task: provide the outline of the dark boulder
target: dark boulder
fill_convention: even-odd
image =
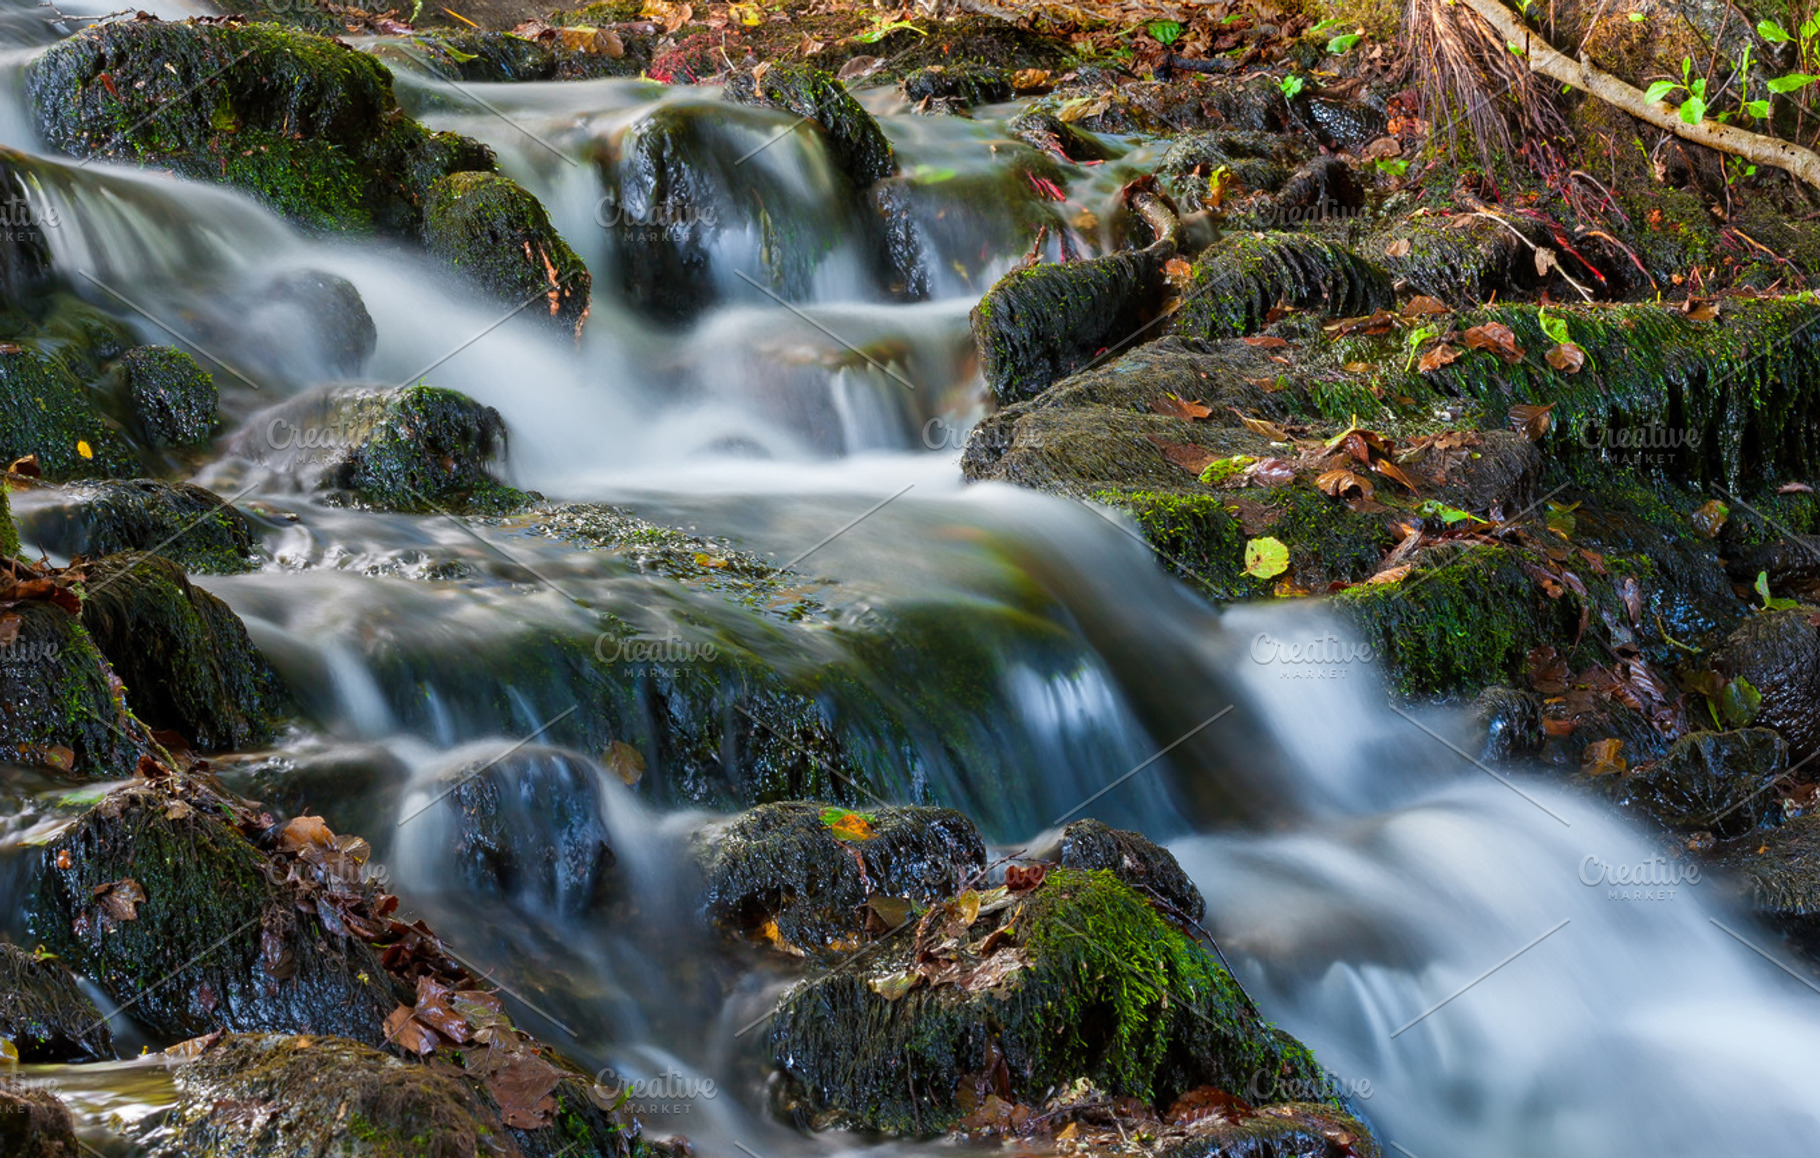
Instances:
[[[862,813],[814,802],[791,801],[759,806],[705,836],[699,856],[707,878],[704,909],[710,921],[725,932],[766,940],[787,951],[816,953],[852,943],[864,929],[869,898],[880,897],[919,906],[948,895],[985,873],[985,845],[972,823],[953,810],[913,806],[889,806]]]
[[[824,133],[836,164],[851,180],[861,190],[896,171],[895,155],[877,122],[832,74],[805,63],[774,64],[757,77],[743,73],[728,84],[727,93],[733,99],[778,109],[815,122]]]
[[[322,363],[345,378],[360,373],[376,349],[377,331],[372,317],[354,284],[333,273],[305,269],[275,275],[258,291],[248,324],[256,328],[267,326],[292,338],[299,332],[318,336]]]
[[[113,1040],[99,1010],[80,988],[68,969],[55,958],[30,953],[10,944],[0,943],[0,1037],[12,1042],[20,1061],[27,1064],[111,1060],[114,1055]]]
[[[282,703],[282,690],[274,672],[253,646],[241,621],[221,599],[192,585],[181,567],[165,557],[134,552],[107,556],[85,565],[86,580],[82,624],[125,684],[134,711],[152,726],[177,732],[199,751],[232,751],[261,743],[272,737],[272,721]]]
[[[144,443],[157,447],[191,447],[207,442],[219,425],[218,392],[211,376],[184,352],[166,346],[142,346],[125,352],[116,365]]]
[[[12,1158],[79,1158],[86,1149],[75,1137],[73,1116],[57,1096],[43,1088],[8,1083],[0,1086],[0,1152]]]
[[[1546,738],[1542,725],[1541,699],[1536,693],[1505,686],[1485,688],[1475,699],[1472,706],[1473,723],[1479,759],[1493,763],[1529,759],[1540,754]]]
[[[1205,914],[1205,904],[1200,892],[1170,852],[1139,833],[1114,829],[1100,821],[1088,819],[1069,824],[1062,833],[1059,862],[1066,868],[1087,871],[1108,870],[1133,889],[1153,900],[1170,918],[1197,924]]]
[[[1726,732],[1696,732],[1677,739],[1654,765],[1638,768],[1617,786],[1620,801],[1671,827],[1709,830],[1721,836],[1734,835],[1781,819],[1780,799],[1771,787],[1788,765],[1788,746],[1776,732],[1758,727]]]
[[[930,1135],[953,1127],[966,1115],[963,1094],[1039,1106],[1049,1092],[1083,1078],[1109,1094],[1163,1107],[1202,1085],[1240,1091],[1252,1083],[1322,1089],[1326,1075],[1307,1048],[1261,1019],[1248,997],[1216,960],[1110,872],[1052,871],[1035,890],[962,894],[931,910],[913,935],[900,934],[861,957],[799,984],[786,995],[773,1021],[771,1043],[786,1078],[785,1107],[815,1124],[842,1122],[892,1135]]]
[[[258,538],[248,518],[217,495],[197,485],[142,479],[85,483],[31,492],[14,512],[22,535],[39,548],[66,556],[104,556],[126,551],[155,551],[192,573],[237,573],[257,567]]]
[[[1006,130],[1013,137],[1042,152],[1053,154],[1073,162],[1102,162],[1114,158],[1115,152],[1091,133],[1085,131],[1051,111],[1032,107],[1006,123]]]
[[[89,978],[157,1038],[175,1042],[217,1029],[337,1034],[378,1046],[385,1038],[383,1022],[400,1001],[394,982],[369,942],[349,932],[327,895],[306,889],[298,873],[255,846],[245,834],[270,822],[241,803],[190,787],[178,776],[139,781],[108,795],[41,850],[28,913],[29,929],[45,946]],[[336,880],[337,889],[359,888]]]
[[[911,102],[929,101],[947,111],[965,110],[977,105],[1003,102],[1011,99],[1014,91],[1008,74],[1001,70],[981,67],[935,65],[919,69],[906,76],[902,82],[903,91]]]
[[[522,308],[568,336],[578,337],[589,308],[591,276],[582,261],[557,232],[540,202],[511,179],[490,173],[462,172],[443,178],[430,187],[424,209],[424,243],[429,252],[508,305]]]
[[[19,617],[17,634],[0,651],[0,751],[19,763],[48,765],[94,779],[129,777],[152,744],[146,729],[129,711],[109,665],[76,616],[49,602],[34,600],[18,604],[10,613]]]
[[[1773,729],[1787,741],[1790,759],[1801,760],[1820,752],[1820,634],[1807,611],[1773,611],[1749,616],[1732,632],[1714,658],[1714,668],[1726,679],[1744,678],[1762,697],[1753,723]]]

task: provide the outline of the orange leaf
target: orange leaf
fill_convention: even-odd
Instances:
[[[1585,360],[1584,350],[1577,345],[1570,343],[1558,344],[1548,351],[1545,357],[1550,366],[1565,373],[1576,373],[1583,367]]]
[[[1446,343],[1439,343],[1420,358],[1417,368],[1422,372],[1430,372],[1455,361],[1460,357],[1460,350]]]
[[[1197,446],[1172,442],[1155,435],[1147,435],[1148,440],[1158,447],[1171,462],[1198,476],[1217,456]]]
[[[1322,492],[1337,497],[1345,497],[1347,491],[1358,490],[1362,499],[1370,500],[1375,491],[1369,479],[1343,468],[1326,471],[1316,479],[1316,485]]]
[[[1268,335],[1248,336],[1242,339],[1247,345],[1259,348],[1284,348],[1290,345],[1284,338]]]
[[[1152,400],[1151,407],[1156,413],[1189,421],[1210,417],[1212,410],[1201,401],[1189,401],[1181,399],[1173,394],[1167,394]]]
[[[1482,349],[1491,350],[1507,361],[1514,362],[1522,359],[1523,351],[1517,344],[1514,332],[1508,327],[1499,323],[1485,323],[1464,331],[1462,338],[1468,349],[1478,350]]]
[[[1538,441],[1551,429],[1552,423],[1551,413],[1554,403],[1541,406],[1526,404],[1513,405],[1508,411],[1508,421],[1511,429],[1530,441]]]

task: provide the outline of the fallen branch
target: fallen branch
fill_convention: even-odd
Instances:
[[[1676,108],[1664,102],[1649,102],[1641,90],[1583,60],[1576,60],[1557,50],[1498,0],[1459,0],[1499,32],[1535,72],[1578,89],[1648,123],[1684,139],[1767,166],[1779,168],[1820,189],[1820,154],[1795,144],[1707,119],[1691,125],[1682,120]]]

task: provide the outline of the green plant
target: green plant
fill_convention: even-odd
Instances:
[[[1157,42],[1166,46],[1174,44],[1180,37],[1183,30],[1181,24],[1172,20],[1152,20],[1145,26],[1146,30]]]
[[[1341,55],[1347,52],[1362,39],[1362,34],[1354,32],[1333,37],[1327,44],[1327,50],[1330,54]]]
[[[1281,79],[1279,86],[1286,99],[1294,99],[1305,88],[1305,82],[1301,76],[1291,75]]]

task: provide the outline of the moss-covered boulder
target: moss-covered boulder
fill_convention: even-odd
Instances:
[[[1290,233],[1231,234],[1199,256],[1171,324],[1172,333],[1195,338],[1231,338],[1253,333],[1265,325],[1273,308],[1280,303],[1338,318],[1368,314],[1395,301],[1391,280],[1385,271],[1345,247],[1314,237]]]
[[[103,557],[85,565],[86,583],[81,622],[124,683],[135,712],[151,726],[177,732],[199,751],[239,750],[270,739],[283,694],[274,671],[253,646],[241,621],[221,599],[191,584],[181,566],[162,556],[131,552]]]
[[[218,395],[213,379],[190,355],[170,347],[142,346],[126,351],[115,365],[146,444],[158,447],[188,447],[206,442],[219,426]]]
[[[0,458],[8,462],[35,453],[46,477],[55,480],[86,477],[121,477],[138,473],[138,459],[122,427],[99,408],[97,399],[64,363],[36,350],[10,344],[0,355]]]
[[[101,1013],[80,988],[68,969],[57,959],[32,953],[6,943],[0,943],[0,1037],[12,1043],[22,1063],[79,1062],[109,1060],[115,1055],[111,1036]]]
[[[437,75],[470,82],[512,82],[556,80],[559,64],[555,50],[545,44],[510,33],[480,29],[427,30],[394,45],[383,43],[375,50],[383,59],[396,52],[413,63],[425,64]]]
[[[963,111],[979,104],[997,103],[1010,100],[1014,92],[1010,75],[1002,70],[986,67],[932,65],[917,70],[904,77],[901,85],[906,96],[913,104],[928,101],[932,110],[945,111]]]
[[[50,766],[94,779],[130,776],[152,744],[146,729],[129,711],[115,675],[76,616],[48,601],[30,600],[18,604],[7,613],[17,616],[17,633],[0,651],[0,754],[19,763]]]
[[[377,1046],[385,1039],[383,1023],[401,997],[373,946],[348,930],[328,895],[308,888],[249,839],[271,820],[213,793],[191,791],[182,777],[139,780],[107,796],[41,850],[29,903],[28,927],[44,945],[96,984],[154,1036],[168,1043],[218,1029],[336,1034]]]
[[[704,835],[699,854],[707,879],[703,908],[709,920],[723,931],[767,942],[792,953],[851,950],[866,927],[869,900],[885,897],[892,915],[907,902],[920,907],[966,886],[985,872],[985,846],[974,824],[953,810],[895,805],[861,812],[817,802],[790,801],[761,806]]]
[[[1182,135],[1173,141],[1154,172],[1178,205],[1187,212],[1208,208],[1209,175],[1223,167],[1240,189],[1261,193],[1275,193],[1288,179],[1293,168],[1307,157],[1307,148],[1294,138],[1273,133],[1216,130]]]
[[[84,1149],[74,1134],[74,1118],[56,1095],[43,1088],[8,1083],[0,1086],[0,1151],[14,1158],[78,1158]]]
[[[538,200],[511,179],[489,173],[462,172],[438,180],[428,191],[424,214],[424,243],[431,254],[468,276],[476,284],[511,306],[524,306],[528,314],[543,319],[563,333],[577,337],[588,311],[591,277],[584,263],[558,234]]]
[[[1712,662],[1714,667],[1726,680],[1741,678],[1755,688],[1761,699],[1753,723],[1775,730],[1787,743],[1790,758],[1800,761],[1820,751],[1820,633],[1806,610],[1786,610],[1748,616],[1726,640]]]
[[[199,1154],[257,1154],[271,1158],[471,1158],[488,1153],[521,1158],[632,1158],[646,1151],[630,1114],[605,1112],[590,1100],[591,1085],[568,1069],[552,1092],[558,1107],[551,1124],[527,1130],[511,1124],[515,1102],[503,1112],[484,1079],[449,1062],[407,1060],[339,1037],[236,1033],[222,1038],[174,1070],[178,1105],[160,1129],[149,1132],[152,1158],[187,1158]]]
[[[129,551],[154,551],[192,573],[232,574],[257,567],[258,538],[249,519],[220,496],[197,485],[144,479],[82,483],[27,492],[14,515],[25,538],[42,550],[72,557],[79,555],[94,557]]]
[[[1324,1073],[1308,1049],[1264,1021],[1238,985],[1213,957],[1110,873],[1061,869],[1028,893],[965,893],[932,910],[913,936],[903,934],[828,974],[802,982],[787,994],[773,1022],[771,1041],[795,1110],[813,1121],[842,1121],[892,1134],[929,1135],[952,1127],[966,1114],[960,1091],[980,1088],[1016,1105],[1039,1106],[1049,1091],[1083,1078],[1112,1095],[1166,1107],[1182,1094],[1205,1085],[1238,1092],[1255,1086],[1324,1089]]]
[[[1072,822],[1063,830],[1059,852],[1060,863],[1066,868],[1087,871],[1108,871],[1159,906],[1165,913],[1177,921],[1200,922],[1206,906],[1200,892],[1170,852],[1137,832],[1114,829],[1100,821],[1091,819]]]
[[[491,153],[473,140],[430,131],[398,110],[390,74],[376,59],[335,40],[269,24],[174,22],[142,19],[92,25],[48,50],[30,67],[29,90],[39,127],[51,145],[75,156],[97,157],[172,169],[185,176],[237,186],[302,224],[325,230],[410,234],[417,231],[424,195],[435,180],[453,171],[493,169]]]
[[[727,85],[728,97],[782,110],[816,123],[825,135],[836,165],[861,189],[892,174],[897,168],[893,151],[878,124],[834,75],[805,62],[775,63],[757,76],[742,74]]]

